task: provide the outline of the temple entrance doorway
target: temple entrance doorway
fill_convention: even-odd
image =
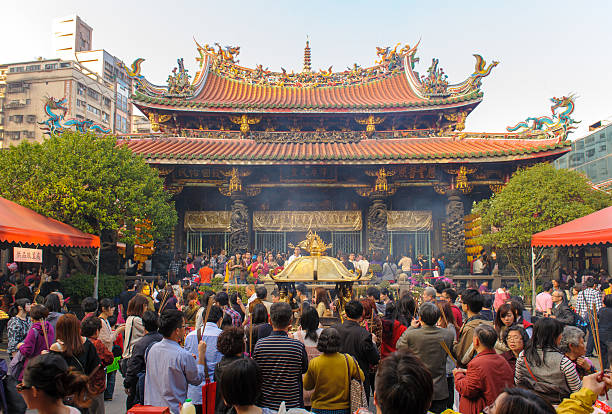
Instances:
[[[219,253],[223,249],[227,250],[229,246],[229,233],[225,232],[191,232],[187,232],[187,252],[193,253],[194,255],[201,252],[211,256],[212,254]]]
[[[407,254],[414,262],[420,253],[425,259],[429,260],[431,257],[431,232],[427,231],[404,232],[400,231],[392,231],[389,238],[390,242],[390,251],[397,261],[403,254]]]

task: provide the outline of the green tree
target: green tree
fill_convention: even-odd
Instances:
[[[136,226],[144,221],[148,222],[147,236],[156,240],[168,237],[178,220],[171,197],[163,188],[163,183],[155,169],[146,164],[142,157],[135,155],[127,147],[117,146],[116,137],[68,131],[60,135],[53,135],[41,143],[24,143],[0,152],[0,195],[45,215],[71,225],[85,232],[100,235],[104,230],[118,233],[122,242],[133,243],[137,235]]]
[[[543,163],[530,168],[518,170],[499,193],[476,204],[473,211],[481,216],[483,233],[479,240],[482,245],[490,246],[506,257],[511,267],[517,273],[525,294],[530,287],[531,265],[530,241],[532,235],[612,205],[612,197],[608,194],[593,189],[584,175],[575,171],[554,168],[551,164]]]

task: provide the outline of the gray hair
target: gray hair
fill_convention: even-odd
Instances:
[[[559,347],[560,351],[565,354],[570,352],[570,345],[576,346],[580,343],[580,339],[584,337],[584,332],[577,327],[573,326],[565,326],[562,335],[561,341]]]
[[[425,302],[420,306],[419,310],[419,314],[422,322],[429,326],[435,326],[435,325],[441,316],[441,312],[437,305],[430,302]]]
[[[437,291],[432,287],[428,287],[426,288],[425,288],[423,293],[427,295],[428,296],[435,298],[437,293]]]

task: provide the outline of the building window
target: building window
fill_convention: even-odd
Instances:
[[[36,116],[34,115],[27,115],[26,118],[26,122],[29,123],[35,123],[36,121]]]
[[[60,68],[66,68],[71,66],[70,63],[71,62],[61,62],[60,64]]]
[[[22,72],[24,71],[24,67],[11,67],[9,70],[10,73]]]
[[[101,100],[100,99],[100,94],[96,91],[90,88],[88,88],[87,91],[88,96],[97,101]]]
[[[104,105],[109,108],[111,107],[111,99],[107,97],[104,97],[103,100]]]
[[[30,65],[26,66],[25,70],[28,72],[35,71],[39,71],[41,67],[41,65],[39,64],[37,65]]]
[[[82,115],[78,114],[77,113],[76,118],[77,120],[82,121],[85,119]]]
[[[9,116],[9,121],[11,121],[15,123],[23,123],[23,115],[12,115],[14,116]]]
[[[7,137],[10,139],[15,140],[19,140],[21,132],[19,131],[11,131],[7,132]]]
[[[81,96],[84,96],[85,94],[86,88],[87,90],[86,86],[80,83],[77,83],[77,94]]]
[[[13,82],[15,83],[11,83],[7,84],[7,93],[22,93],[26,91],[27,85],[21,82]]]
[[[102,118],[104,122],[108,124],[110,119],[109,114],[103,111],[102,114]]]
[[[87,104],[87,109],[88,111],[93,113],[99,116],[101,112],[100,109],[97,108],[91,105]]]
[[[35,138],[35,134],[34,131],[22,131],[24,138]]]
[[[79,107],[83,108],[85,109],[87,105],[86,105],[85,101],[78,99],[76,101],[76,106]]]
[[[53,70],[57,69],[58,66],[57,63],[52,63],[54,64],[45,64],[45,70]]]

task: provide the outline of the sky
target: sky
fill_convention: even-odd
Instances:
[[[93,49],[104,49],[128,63],[139,57],[145,58],[141,71],[152,83],[163,84],[180,56],[193,76],[197,70],[195,39],[200,43],[240,46],[239,64],[249,67],[259,64],[276,71],[282,67],[300,72],[303,62],[303,50],[307,36],[310,40],[313,69],[333,67],[333,71],[341,71],[355,63],[365,67],[374,65],[376,47],[421,42],[417,54],[420,59],[417,70],[423,74],[435,56],[452,83],[460,83],[474,71],[474,53],[481,54],[487,62],[496,60],[501,62],[483,82],[484,100],[467,119],[466,130],[476,132],[501,132],[529,116],[550,115],[550,97],[577,94],[574,119],[582,121],[572,140],[584,135],[590,124],[600,120],[612,120],[612,106],[609,99],[612,91],[612,55],[609,51],[611,41],[612,1],[606,1],[522,0],[504,1],[369,1],[361,0],[331,1],[242,1],[168,0],[126,1],[19,0],[3,2],[0,30],[0,62],[7,63],[53,57],[51,28],[53,18],[77,13],[93,30]]]

